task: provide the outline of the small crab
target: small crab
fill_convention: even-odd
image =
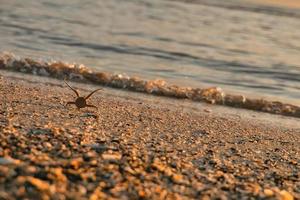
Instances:
[[[97,107],[93,105],[87,104],[86,100],[90,97],[96,92],[100,90],[103,90],[101,89],[97,89],[93,91],[88,95],[85,97],[83,97],[79,96],[79,95],[78,91],[73,88],[64,80],[64,81],[69,88],[75,93],[77,97],[75,101],[73,102],[67,102],[66,106],[71,104],[75,104],[78,110],[81,108],[90,107],[97,108]]]

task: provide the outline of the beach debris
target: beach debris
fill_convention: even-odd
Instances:
[[[203,101],[212,104],[216,104],[242,108],[259,111],[296,117],[300,117],[300,107],[295,105],[287,104],[276,101],[270,101],[263,99],[252,99],[242,95],[238,95],[226,94],[220,87],[198,88],[184,87],[176,85],[171,85],[162,79],[148,80],[147,81],[135,76],[131,77],[125,74],[114,74],[107,72],[94,72],[89,68],[81,64],[72,64],[60,61],[55,61],[47,62],[35,60],[31,58],[20,58],[9,52],[2,52],[0,55],[0,69],[10,70],[50,77],[59,78],[59,79],[68,78],[68,80],[74,80],[83,82],[86,81],[116,88],[124,88],[135,91],[164,96],[179,98],[186,98],[195,101]],[[78,96],[76,105],[88,107],[84,98]],[[69,104],[75,104],[75,102],[69,102]]]
[[[73,88],[65,81],[64,81],[69,88],[75,93],[77,97],[75,101],[73,102],[74,101],[70,102],[67,102],[66,106],[67,105],[73,104],[77,107],[78,111],[80,108],[90,107],[97,108],[96,106],[89,104],[87,104],[86,100],[91,97],[94,93],[100,90],[103,90],[101,89],[97,89],[93,91],[88,95],[84,97],[79,96],[79,95],[78,91]]]

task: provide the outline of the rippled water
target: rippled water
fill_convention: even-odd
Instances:
[[[202,87],[213,86],[219,86],[225,90],[254,94],[260,96],[270,96],[275,99],[286,99],[295,103],[300,96],[300,10],[288,8],[280,8],[247,4],[243,1],[191,0],[189,2],[161,0],[91,0],[81,1],[77,0],[66,2],[56,0],[26,1],[11,0],[1,2],[0,11],[0,51],[10,51],[18,55],[36,58],[60,60],[81,63],[98,70],[120,73],[125,73],[131,76],[136,75],[147,79],[162,78],[179,85]]]

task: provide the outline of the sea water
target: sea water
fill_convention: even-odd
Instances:
[[[227,91],[261,97],[289,101],[299,105],[300,89],[300,10],[295,8],[256,4],[250,1],[234,0],[229,1],[205,0],[110,0],[61,1],[57,0],[23,1],[11,0],[1,2],[0,11],[0,51],[9,51],[19,56],[30,57],[35,59],[52,60],[81,63],[99,72],[121,73],[146,79],[163,79],[168,82],[183,86],[200,87],[218,86]]]

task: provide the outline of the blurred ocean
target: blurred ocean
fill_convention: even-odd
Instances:
[[[131,76],[137,75],[146,79],[164,79],[171,83],[184,86],[200,87],[219,86],[224,90],[259,97],[266,97],[273,100],[284,100],[299,104],[300,88],[300,8],[295,8],[256,4],[246,0],[135,0],[88,0],[84,1],[76,0],[70,1],[48,0],[33,1],[2,0],[0,8],[0,51],[9,51],[17,55],[48,60],[58,60],[81,63],[98,71],[125,73]]]

